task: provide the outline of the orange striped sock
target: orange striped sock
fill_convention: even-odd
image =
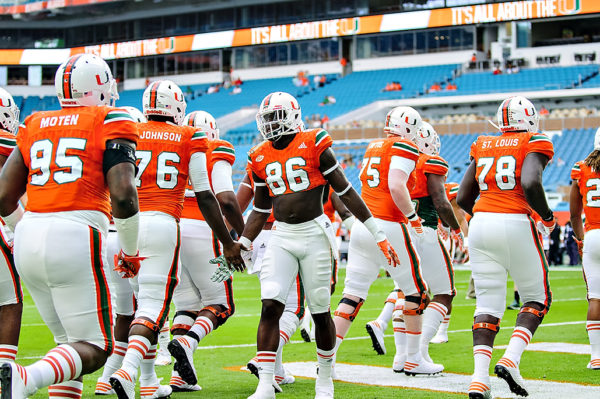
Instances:
[[[596,360],[600,362],[600,320],[593,321],[588,319],[586,326],[591,347],[591,358]]]
[[[518,366],[523,352],[531,340],[532,334],[529,329],[521,326],[517,326],[514,330],[506,350],[503,357],[511,360],[514,364]]]
[[[474,376],[478,376],[483,377],[488,380],[489,377],[489,371],[492,354],[492,347],[485,345],[473,345],[474,365]]]
[[[70,381],[65,381],[59,384],[52,385],[48,387],[48,394],[49,398],[54,399],[78,399],[82,398],[83,382],[75,380]]]
[[[128,373],[131,377],[135,376],[140,365],[145,356],[146,356],[152,345],[148,339],[140,335],[131,335],[129,339],[127,350],[123,360],[122,369]]]
[[[49,386],[53,384],[57,384],[77,378],[81,375],[82,365],[81,358],[76,350],[72,347],[66,344],[57,346],[48,352],[45,357],[32,365],[26,367],[27,374],[31,378],[34,385],[39,389]]]
[[[18,347],[13,345],[1,344],[0,345],[0,363],[8,362],[12,362],[14,363],[16,358]]]

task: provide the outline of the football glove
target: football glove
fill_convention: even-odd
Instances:
[[[147,258],[139,256],[139,249],[135,256],[126,255],[121,248],[118,255],[114,255],[114,262],[115,266],[114,270],[120,274],[122,278],[131,278],[135,277],[138,273],[141,265],[141,261],[145,260]]]
[[[556,220],[554,217],[549,221],[542,220],[537,222],[536,227],[539,233],[543,234],[541,235],[549,236],[556,226]]]
[[[413,213],[413,215],[408,218],[410,226],[415,232],[420,237],[423,233],[423,227],[421,223],[420,217],[415,213]]]
[[[220,283],[226,281],[232,277],[235,270],[229,266],[226,260],[224,255],[214,258],[209,261],[210,264],[216,264],[217,268],[211,277],[212,282]]]
[[[464,240],[464,236],[460,228],[459,228],[455,230],[452,230],[451,235],[452,239],[456,242],[460,251],[464,251],[465,249]]]
[[[450,228],[445,226],[440,222],[439,221],[437,232],[438,230],[438,235],[442,241],[445,241],[449,239],[450,237]]]
[[[377,244],[381,251],[384,255],[387,260],[388,264],[395,267],[400,265],[400,261],[397,254],[389,242],[387,238],[377,243]]]
[[[575,242],[576,242],[578,248],[578,252],[580,257],[580,261],[582,259],[583,255],[584,240],[579,240],[575,237],[573,237]]]

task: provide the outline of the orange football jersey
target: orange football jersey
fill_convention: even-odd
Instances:
[[[455,199],[456,199],[459,188],[459,184],[454,182],[450,182],[445,184],[445,188],[446,194],[447,197],[450,202]]]
[[[253,173],[265,181],[272,197],[310,190],[327,183],[319,168],[320,164],[320,155],[332,145],[332,139],[326,131],[321,129],[314,129],[297,133],[295,137],[286,148],[280,150],[273,147],[273,143],[269,141],[264,141],[250,150],[248,162]]]
[[[247,164],[246,167],[246,172],[249,178],[250,183],[253,191],[254,193],[255,186],[254,188],[254,183],[252,175],[252,171],[249,164]],[[275,222],[275,218],[272,209],[267,220],[267,223],[271,223]]]
[[[122,139],[138,142],[138,131],[134,120],[126,111],[111,107],[75,107],[54,111],[37,112],[27,117],[17,136],[17,145],[29,170],[27,189],[28,202],[26,210],[41,213],[83,210],[100,211],[110,217],[111,210],[108,190],[103,171],[103,158],[106,141],[116,139]]]
[[[16,136],[10,132],[0,129],[0,155],[7,157],[11,154],[16,145]]]
[[[208,140],[206,134],[200,130],[186,126],[180,126],[169,123],[151,121],[137,125],[140,137],[136,152],[139,170],[136,180],[138,192],[140,211],[159,211],[171,215],[178,221],[181,216],[185,191],[189,175],[189,162],[192,154],[199,152],[206,152],[208,148]]]
[[[600,228],[600,172],[594,172],[583,160],[575,164],[571,172],[571,179],[577,184],[583,200],[583,210],[585,214],[585,230],[587,231]]]
[[[448,172],[448,165],[444,159],[438,156],[429,155],[421,153],[417,162],[415,169],[412,173],[414,176],[415,185],[410,191],[411,199],[429,196],[427,184],[427,178],[426,174],[433,174],[446,176]]]
[[[361,196],[375,218],[397,222],[406,223],[407,219],[397,207],[391,196],[388,184],[388,176],[392,157],[397,156],[409,159],[417,162],[419,158],[419,151],[415,144],[398,136],[393,136],[386,138],[373,140],[368,146],[365,153],[360,174],[360,178],[362,185],[362,191]],[[414,178],[410,178],[407,187],[409,190],[413,188],[414,182]]]
[[[206,152],[207,162],[207,168],[209,180],[212,188],[212,171],[216,162],[221,161],[225,161],[232,165],[235,163],[235,151],[233,146],[227,141],[218,139],[219,140],[208,140],[208,148]],[[195,196],[186,196],[184,200],[183,210],[181,218],[205,220],[200,210]],[[193,187],[188,182],[187,189],[193,191]]]
[[[333,190],[331,189],[330,188],[327,202],[325,202],[323,206],[324,214],[328,216],[328,217],[333,224],[336,220],[335,212],[336,212],[332,202],[332,198]]]
[[[510,132],[497,136],[481,136],[472,144],[470,154],[477,167],[475,177],[479,183],[480,197],[474,205],[473,212],[511,213],[526,214],[530,215],[532,211],[525,198],[521,183],[521,171],[524,160],[529,153],[540,153],[552,159],[554,152],[552,142],[546,135],[539,133],[515,133]]]

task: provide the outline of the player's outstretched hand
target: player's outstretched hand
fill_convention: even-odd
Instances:
[[[384,240],[377,243],[377,244],[387,260],[389,265],[395,267],[400,265],[400,261],[397,254],[387,239],[384,239]]]
[[[145,260],[146,257],[139,256],[139,252],[138,250],[135,256],[126,255],[121,249],[119,254],[114,256],[114,262],[115,266],[114,270],[120,274],[122,278],[131,278],[135,277],[138,273],[141,265],[141,261]]]
[[[229,267],[237,271],[241,272],[245,270],[246,268],[244,260],[242,256],[242,251],[248,251],[249,249],[244,247],[240,242],[234,241],[229,245],[223,247],[223,254],[226,260]]]
[[[456,242],[460,251],[465,251],[464,238],[464,236],[460,228],[451,231],[451,238]]]
[[[538,232],[542,234],[542,235],[549,236],[556,226],[556,219],[553,218],[552,220],[548,221],[543,221],[545,220],[538,221],[536,225]]]
[[[210,264],[217,264],[217,268],[211,277],[211,281],[218,283],[222,283],[232,277],[234,270],[229,267],[225,258],[223,255],[220,256],[209,261]]]

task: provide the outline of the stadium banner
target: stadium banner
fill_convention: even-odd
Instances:
[[[17,14],[37,12],[48,10],[77,6],[90,5],[100,3],[108,2],[117,0],[52,0],[48,1],[30,1],[23,4],[23,2],[19,2],[20,4],[16,4],[4,6],[0,6],[0,14]],[[17,3],[17,1],[13,2]]]
[[[92,53],[109,60],[205,50],[309,40],[387,32],[458,26],[477,24],[539,19],[596,13],[600,13],[600,0],[534,0],[475,5],[379,15],[337,19],[215,32],[113,43],[63,49],[34,49],[16,50],[4,49],[0,50],[0,65],[54,65],[62,63],[70,55],[81,53]]]

